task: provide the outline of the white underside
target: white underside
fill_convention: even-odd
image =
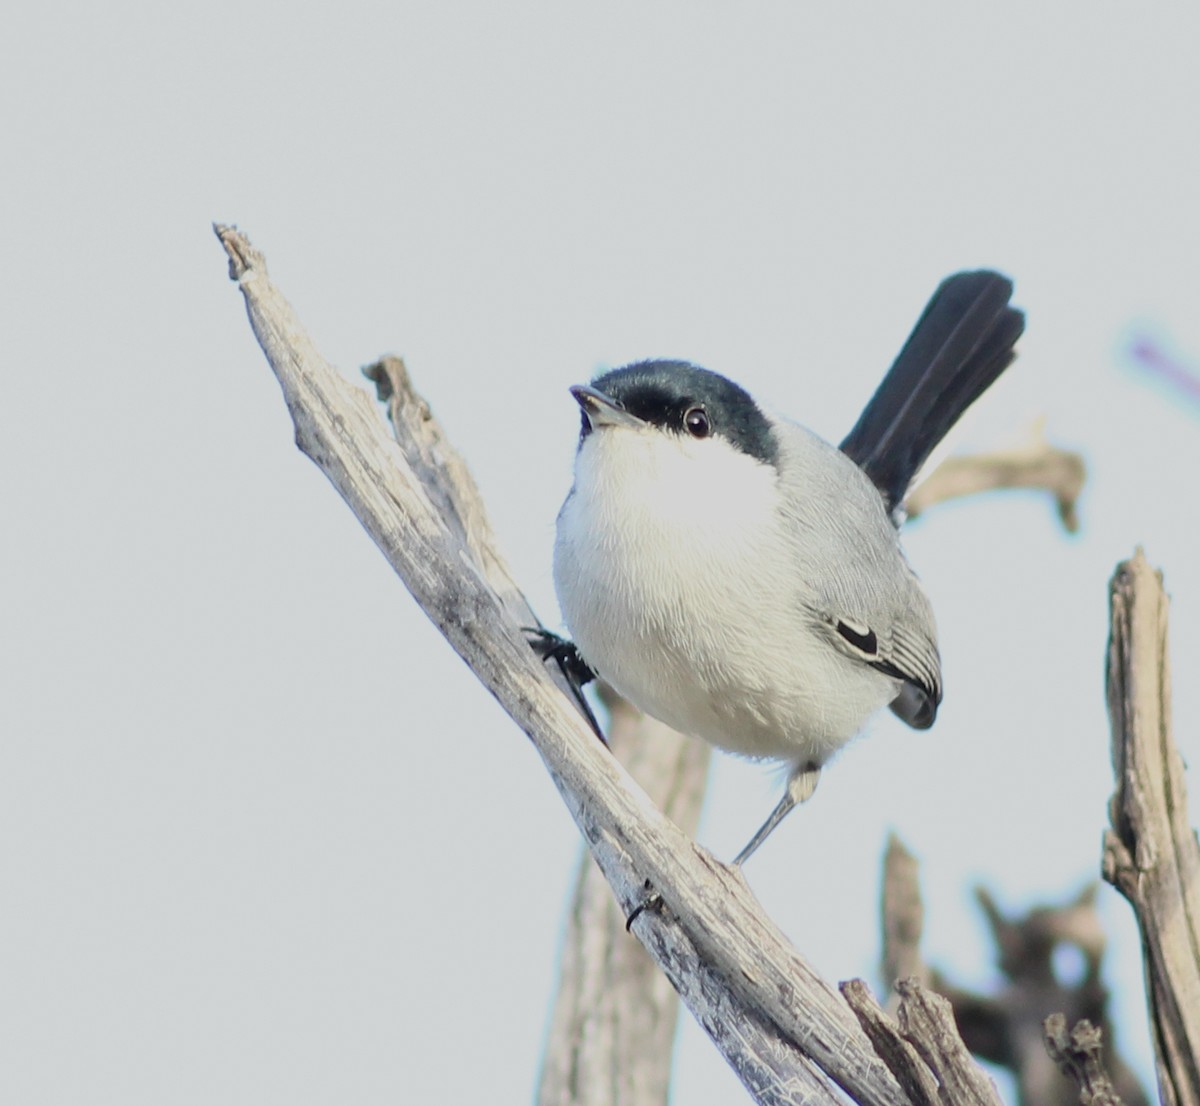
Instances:
[[[776,511],[776,471],[717,440],[697,441],[659,431],[604,428],[586,437],[577,460],[576,486],[560,514],[555,555],[555,581],[566,625],[583,657],[613,687],[641,709],[678,730],[739,754],[821,765],[896,694],[898,683],[832,646],[827,635],[814,627],[792,552],[794,545]]]

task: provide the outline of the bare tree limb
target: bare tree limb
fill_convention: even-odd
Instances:
[[[760,1103],[823,1103],[833,1101],[826,1077],[863,1106],[896,1106],[908,1100],[874,1052],[845,1003],[800,957],[761,910],[740,873],[710,857],[658,811],[593,734],[532,653],[511,608],[490,584],[499,570],[483,562],[443,514],[443,489],[429,486],[387,434],[369,398],[326,365],[284,299],[268,279],[262,256],[232,227],[216,227],[245,300],[252,327],[280,383],[296,427],[297,444],[325,472],[434,623],[533,742],[626,915],[646,901],[647,882],[656,892],[655,906],[641,911],[632,928]]]
[[[1095,907],[1097,884],[1091,884],[1064,904],[1037,906],[1021,917],[1008,918],[985,887],[975,893],[990,926],[1004,985],[995,993],[986,997],[952,984],[946,976],[927,967],[920,950],[922,914],[917,862],[895,835],[891,835],[885,856],[883,888],[883,968],[885,984],[901,979],[904,966],[923,976],[921,983],[950,1000],[958,1035],[974,1055],[1010,1070],[1016,1078],[1017,1100],[1023,1106],[1069,1106],[1078,1099],[1079,1090],[1061,1078],[1053,1048],[1048,1053],[1046,1013],[1055,1009],[1068,1011],[1060,1017],[1064,1036],[1067,1019],[1089,1028],[1080,1041],[1099,1040],[1101,1021],[1108,1023],[1108,992],[1101,978],[1106,941]],[[1111,1050],[1110,1090],[1128,1106],[1146,1106],[1146,1094],[1114,1046]],[[913,1097],[919,1093],[907,1083],[905,1061],[883,1029],[862,1019],[868,1014],[843,986],[878,1051]],[[1072,946],[1081,956],[1080,976],[1063,979],[1055,967],[1055,951]],[[900,997],[895,994],[888,1011],[898,1012]]]
[[[1079,525],[1076,506],[1086,478],[1086,467],[1081,455],[1048,445],[1039,435],[1038,440],[1025,448],[993,453],[947,458],[906,497],[905,508],[910,519],[947,500],[999,489],[1023,489],[1046,490],[1054,496],[1061,521],[1068,532],[1075,533]]]
[[[1127,898],[1135,912],[1141,934],[1150,1015],[1163,1106],[1200,1106],[1200,846],[1189,822],[1183,764],[1171,732],[1170,677],[1167,643],[1168,604],[1160,574],[1151,568],[1140,548],[1131,560],[1119,565],[1111,583],[1111,633],[1108,652],[1108,696],[1112,733],[1112,755],[1116,788],[1108,808],[1112,828],[1105,833],[1103,875]]]
[[[480,568],[514,620],[529,625],[536,624],[536,617],[512,577],[495,541],[478,488],[461,456],[448,440],[424,399],[416,392],[402,359],[390,355],[363,369],[364,375],[376,384],[377,399],[386,403],[395,441],[404,453],[407,462],[444,522],[452,529],[455,540],[470,551],[473,562]]]

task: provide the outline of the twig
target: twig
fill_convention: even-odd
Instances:
[[[1101,1031],[1085,1019],[1079,1021],[1068,1034],[1066,1016],[1058,1012],[1045,1019],[1044,1030],[1047,1052],[1063,1073],[1074,1080],[1079,1088],[1079,1102],[1084,1106],[1122,1106],[1122,1100],[1116,1092],[1102,1062]]]
[[[945,501],[999,489],[1024,489],[1049,491],[1054,497],[1060,519],[1068,532],[1075,533],[1078,527],[1077,503],[1086,479],[1085,463],[1079,454],[1052,446],[1040,439],[1033,444],[1021,449],[985,454],[947,458],[906,497],[905,509],[910,519]]]

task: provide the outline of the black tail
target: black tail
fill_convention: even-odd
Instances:
[[[959,273],[947,278],[938,288],[880,386],[839,448],[862,468],[883,495],[890,512],[900,505],[915,473],[968,407],[994,382],[1015,357],[1013,347],[1024,329],[1024,313],[1009,306],[1013,285],[1007,278],[987,270]]]

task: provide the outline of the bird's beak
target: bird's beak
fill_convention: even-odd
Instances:
[[[625,410],[620,404],[603,393],[589,386],[577,385],[570,388],[570,392],[578,403],[593,429],[607,426],[636,428],[645,426],[645,421]]]

